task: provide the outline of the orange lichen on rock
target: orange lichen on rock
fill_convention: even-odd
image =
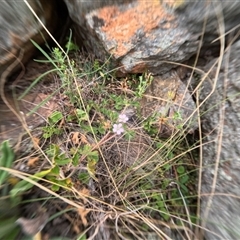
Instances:
[[[142,1],[140,0],[135,3],[133,3],[127,8],[123,10],[118,6],[111,6],[105,7],[99,10],[98,15],[99,18],[103,19],[105,24],[101,28],[102,31],[105,32],[107,40],[114,41],[116,42],[116,48],[113,53],[119,57],[124,55],[130,50],[131,42],[131,38],[136,34],[138,30],[143,30],[144,34],[148,33],[155,28],[157,28],[162,20],[166,21],[170,21],[174,19],[174,16],[166,12],[166,10],[162,6],[159,1]],[[165,29],[167,27],[164,25]]]

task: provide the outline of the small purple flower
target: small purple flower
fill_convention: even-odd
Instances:
[[[124,129],[122,123],[116,123],[118,124],[114,124],[113,127],[113,132],[117,134],[118,135],[119,135],[124,132]]]
[[[121,123],[125,123],[130,119],[125,115],[127,114],[120,114],[118,118],[118,122]]]

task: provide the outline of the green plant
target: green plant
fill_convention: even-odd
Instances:
[[[0,172],[0,186],[2,186],[6,181],[9,175],[8,171],[6,170],[12,166],[15,156],[13,151],[9,145],[9,142],[7,141],[3,141],[0,146],[0,166],[5,168],[7,169],[1,169]]]
[[[148,87],[151,83],[153,79],[154,78],[150,75],[146,73],[138,77],[138,79],[137,86],[135,92],[135,96],[139,98],[143,98],[142,97]]]
[[[57,124],[57,123],[63,119],[63,116],[61,112],[57,111],[56,111],[52,113],[50,117],[49,115],[49,125],[42,128],[43,132],[43,137],[47,139],[48,138],[52,137],[53,135],[57,135],[61,134],[62,131]]]
[[[19,214],[18,210],[14,205],[12,201],[9,201],[9,195],[10,187],[11,187],[8,182],[9,176],[10,178],[9,169],[12,167],[14,159],[15,159],[15,155],[12,149],[9,145],[9,141],[3,141],[0,146],[0,239],[15,239],[18,233],[19,233],[19,229],[17,228],[15,223],[17,219]]]
[[[71,148],[70,151],[70,156],[66,156],[66,153],[62,153],[60,150],[59,146],[52,144],[46,151],[47,154],[51,160],[53,166],[46,176],[47,179],[51,182],[53,191],[58,191],[61,187],[65,188],[69,188],[72,186],[72,182],[70,178],[62,178],[60,177],[60,173],[61,169],[68,166],[68,168],[75,167],[79,165],[81,161],[85,160],[86,167],[87,171],[84,174],[88,173],[88,176],[85,175],[84,179],[88,178],[89,179],[90,177],[96,180],[97,180],[95,176],[95,167],[99,159],[99,156],[97,151],[93,151],[91,146],[90,146],[86,144],[80,147],[76,148]],[[83,174],[79,177],[82,178]]]

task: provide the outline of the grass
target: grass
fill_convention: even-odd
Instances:
[[[197,119],[192,116],[180,124],[182,119],[181,112],[176,111],[171,120],[164,115],[152,114],[146,118],[141,115],[141,101],[146,95],[146,91],[153,81],[153,77],[148,73],[117,77],[117,70],[111,64],[111,58],[103,62],[88,54],[83,53],[71,42],[71,35],[64,49],[56,42],[56,47],[49,53],[42,50],[37,44],[33,42],[45,58],[39,62],[52,65],[53,69],[39,77],[19,96],[20,100],[31,91],[47,75],[51,75],[54,80],[50,85],[50,96],[29,112],[29,116],[47,102],[57,98],[59,107],[46,120],[46,124],[28,132],[24,138],[29,146],[26,150],[22,141],[17,152],[6,142],[1,143],[0,162],[0,202],[1,216],[7,217],[0,219],[0,238],[11,239],[28,239],[27,234],[20,233],[15,223],[18,218],[23,216],[35,220],[35,227],[44,224],[43,235],[49,234],[52,239],[186,239],[201,239],[200,210],[202,155],[203,140],[200,123],[200,113],[199,92],[203,81],[208,78],[208,74],[196,68],[196,61],[193,66],[183,66],[190,69],[192,74],[197,74],[199,85],[192,91],[196,101],[200,135],[193,139],[187,133],[186,126]],[[161,137],[161,124],[170,125],[174,130],[169,137]],[[43,211],[48,213],[48,221],[36,223]],[[171,90],[166,101],[170,107],[173,103]],[[34,230],[32,223],[28,222],[23,226],[23,230],[30,226],[30,231]],[[37,239],[38,233],[30,234],[30,238]],[[218,69],[213,88],[209,95],[213,93],[216,84]],[[15,170],[18,165],[26,167],[22,170]],[[223,54],[222,47],[219,63]]]
[[[58,48],[53,48],[51,55],[45,52],[35,44],[46,58],[47,62],[53,65],[57,83],[49,99],[54,95],[59,101],[60,107],[49,116],[45,126],[40,127],[41,135],[37,137],[32,135],[31,140],[35,146],[32,152],[25,153],[20,157],[16,155],[17,161],[26,162],[26,157],[32,173],[24,173],[19,171],[8,169],[9,174],[20,179],[13,183],[8,180],[4,179],[10,189],[7,195],[13,200],[12,207],[30,205],[37,201],[41,209],[58,204],[58,210],[48,217],[52,220],[60,215],[70,221],[71,231],[63,233],[69,238],[79,239],[170,239],[179,236],[185,239],[193,239],[197,221],[197,191],[196,184],[198,167],[196,161],[197,145],[190,145],[183,126],[176,126],[175,132],[169,137],[162,139],[159,130],[159,123],[161,116],[154,114],[145,119],[141,114],[141,101],[146,90],[151,84],[153,77],[147,73],[120,78],[116,76],[116,69],[111,68],[111,58],[102,63],[88,55],[83,57],[70,40],[66,46],[67,55]],[[36,190],[45,192],[46,198],[41,197],[26,199],[30,192]],[[39,78],[26,90],[22,96],[28,93]],[[175,118],[181,119],[180,114],[176,112]],[[37,211],[32,210],[31,216],[37,215]],[[120,132],[114,130],[114,126],[120,128]],[[1,171],[6,171],[3,165]],[[47,229],[51,228],[51,223]]]

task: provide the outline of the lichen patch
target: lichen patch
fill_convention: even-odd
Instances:
[[[174,16],[166,12],[164,8],[160,3],[160,1],[140,1],[140,0],[135,3],[131,4],[123,11],[120,6],[111,6],[105,7],[99,10],[98,15],[99,18],[103,19],[105,24],[100,29],[105,33],[107,41],[113,41],[116,43],[116,47],[113,53],[118,57],[122,56],[131,50],[132,44],[128,44],[131,43],[133,38],[137,33],[139,31],[141,31],[141,36],[146,34],[150,32],[154,29],[158,27],[161,22],[168,22],[173,20]],[[163,26],[166,27],[172,26],[168,24]]]

